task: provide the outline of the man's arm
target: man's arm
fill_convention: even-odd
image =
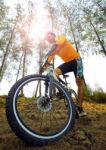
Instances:
[[[50,63],[54,57],[58,52],[60,50],[60,46],[56,44],[54,44],[51,49],[47,54],[46,56],[48,56],[47,60],[44,65],[43,68],[43,70],[47,70],[46,69],[48,65],[49,63],[50,65]]]
[[[51,49],[47,54],[46,56],[48,56],[52,55],[53,51],[54,52],[58,45],[56,44],[54,44]]]
[[[58,52],[59,51],[61,46],[56,44],[54,44],[51,49],[51,51],[47,54],[48,56],[48,63],[52,62],[51,61]]]

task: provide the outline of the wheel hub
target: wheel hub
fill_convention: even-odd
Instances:
[[[52,104],[49,98],[45,96],[41,96],[43,97],[39,97],[37,100],[37,106],[39,110],[43,112],[47,112],[51,110],[52,106]]]

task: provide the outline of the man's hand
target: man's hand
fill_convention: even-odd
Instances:
[[[39,73],[42,74],[46,69],[48,65],[46,64],[45,64],[41,67],[40,68]]]
[[[43,73],[45,69],[43,68],[45,67],[40,67],[39,72],[41,75]]]

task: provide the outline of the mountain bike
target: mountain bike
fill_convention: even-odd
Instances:
[[[6,114],[8,122],[13,132],[22,140],[30,145],[41,145],[58,140],[59,139],[64,135],[70,131],[71,131],[74,125],[76,116],[76,111],[77,95],[74,90],[68,88],[68,84],[66,80],[67,76],[68,75],[64,75],[65,81],[61,79],[58,80],[58,81],[54,79],[53,74],[53,69],[51,65],[49,65],[47,70],[47,74],[45,75],[39,74],[29,75],[19,80],[13,85],[8,94],[6,102]]]

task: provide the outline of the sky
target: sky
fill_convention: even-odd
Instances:
[[[87,85],[88,83],[92,89],[95,90],[99,88],[102,88],[105,93],[106,91],[106,68],[105,70],[106,66],[106,57],[104,57],[100,55],[96,56],[98,55],[91,55],[87,56],[84,56],[83,60],[84,68],[84,74]],[[10,89],[10,88],[13,84],[13,82],[8,82],[7,80],[3,80],[3,81],[0,86],[0,94],[7,94]],[[14,13],[14,4],[16,4],[18,2],[25,3],[26,0],[5,0],[6,4],[9,4],[7,5],[11,6],[11,15],[15,14]],[[70,74],[70,78],[68,80],[71,84],[72,88],[75,90],[77,90],[77,85],[76,87],[75,79],[73,73],[68,73]],[[55,67],[59,66],[62,62],[62,60],[60,58],[56,57],[55,61],[56,59]],[[39,30],[41,30],[41,28],[39,24],[41,24],[40,20],[37,27],[36,26],[36,30],[35,32],[33,27],[32,26],[33,32],[39,33]],[[40,1],[35,1],[39,3],[39,7],[43,6],[42,5],[42,2]],[[33,74],[34,72],[34,70],[30,70],[28,74]],[[42,9],[39,8],[39,12],[42,12]],[[42,13],[39,14],[42,15]],[[34,63],[33,61],[32,63]],[[42,29],[43,31],[43,28]]]
[[[106,68],[105,70],[106,66],[106,58],[100,55],[99,56],[97,55],[91,55],[87,56],[84,56],[83,60],[82,58],[84,69],[84,74],[85,80],[88,85],[90,85],[90,87],[94,90],[98,90],[96,89],[102,88],[106,93]],[[75,84],[74,74],[72,73],[70,73],[70,78],[68,79],[74,89],[77,90],[76,83]],[[56,67],[63,62],[58,58],[58,60],[56,62]]]

